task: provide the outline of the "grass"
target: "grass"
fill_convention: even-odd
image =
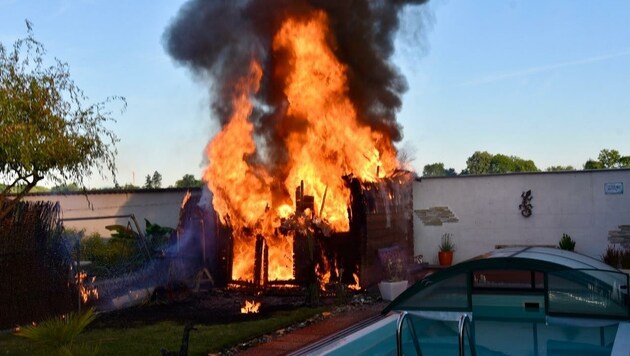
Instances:
[[[84,332],[76,338],[76,342],[90,346],[98,346],[98,355],[126,355],[159,354],[161,346],[172,351],[179,351],[184,325],[169,321],[158,323],[136,327],[126,328],[115,328],[92,329]],[[189,341],[189,355],[206,355],[210,353],[216,353],[246,341],[307,319],[323,312],[327,308],[301,308],[291,311],[281,311],[271,314],[268,318],[227,324],[201,325],[196,325],[197,330],[191,331]],[[42,350],[27,339],[10,334],[0,334],[0,355],[26,355],[43,354]]]

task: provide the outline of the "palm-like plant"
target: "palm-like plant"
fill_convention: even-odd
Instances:
[[[29,339],[46,351],[56,355],[95,355],[97,352],[96,348],[90,348],[85,345],[75,345],[75,338],[96,318],[96,314],[93,309],[89,309],[81,314],[75,313],[71,313],[61,316],[48,319],[39,324],[26,327],[20,330],[17,335]]]
[[[558,247],[561,249],[569,251],[574,251],[575,246],[576,242],[567,234],[563,234],[561,239],[560,239]]]
[[[455,245],[451,240],[452,234],[448,233],[444,233],[442,236],[440,245],[439,246],[439,251],[444,252],[454,252],[455,250]]]

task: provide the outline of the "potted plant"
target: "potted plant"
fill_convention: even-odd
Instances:
[[[389,251],[381,251],[381,260],[384,265],[386,274],[385,279],[378,284],[382,299],[386,301],[390,301],[395,299],[399,295],[407,288],[409,282],[405,279],[404,258],[404,250],[397,248],[399,249],[392,249]]]
[[[453,259],[453,254],[455,250],[455,246],[451,239],[452,235],[449,233],[444,233],[441,238],[441,242],[439,246],[438,258],[440,266],[451,266]]]

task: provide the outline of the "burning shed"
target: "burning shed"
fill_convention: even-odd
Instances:
[[[411,176],[397,158],[396,142],[402,139],[401,126],[395,121],[406,86],[405,79],[390,60],[399,14],[405,5],[425,3],[419,0],[381,1],[333,1],[311,0],[278,1],[256,0],[227,2],[193,0],[186,3],[166,33],[166,46],[172,57],[209,81],[212,115],[220,124],[220,129],[206,147],[207,166],[203,178],[213,195],[212,204],[217,216],[217,250],[226,253],[217,257],[218,269],[224,273],[229,283],[265,286],[272,284],[310,283],[316,278],[321,284],[334,280],[356,285],[371,281],[371,250],[395,242],[411,247],[411,193]]]
[[[381,280],[383,272],[377,257],[378,248],[395,245],[406,248],[409,255],[413,249],[413,229],[411,217],[413,173],[400,171],[393,176],[375,183],[361,183],[358,179],[348,176],[344,177],[349,187],[350,202],[346,209],[350,228],[346,231],[336,231],[315,211],[312,197],[304,193],[303,185],[296,187],[296,209],[286,218],[275,217],[277,225],[270,234],[264,236],[256,226],[236,230],[228,217],[221,223],[215,224],[218,219],[217,214],[199,205],[199,197],[188,200],[183,206],[180,226],[185,227],[190,235],[201,236],[197,248],[201,251],[203,267],[210,271],[216,284],[222,286],[228,285],[250,287],[261,289],[307,285],[311,283],[319,283],[321,290],[332,290],[337,283],[342,283],[356,289],[369,286]]]

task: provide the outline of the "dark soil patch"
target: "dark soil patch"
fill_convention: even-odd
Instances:
[[[290,310],[305,306],[305,297],[298,293],[282,295],[254,295],[233,290],[215,289],[210,290],[196,293],[187,292],[174,299],[160,301],[156,300],[140,305],[118,310],[100,313],[97,319],[89,328],[119,328],[132,327],[166,321],[172,321],[180,323],[192,322],[198,324],[210,324],[229,323],[267,318],[273,311]],[[261,303],[259,313],[242,314],[241,309],[247,300]],[[335,303],[334,298],[321,298],[321,305],[331,305]]]

